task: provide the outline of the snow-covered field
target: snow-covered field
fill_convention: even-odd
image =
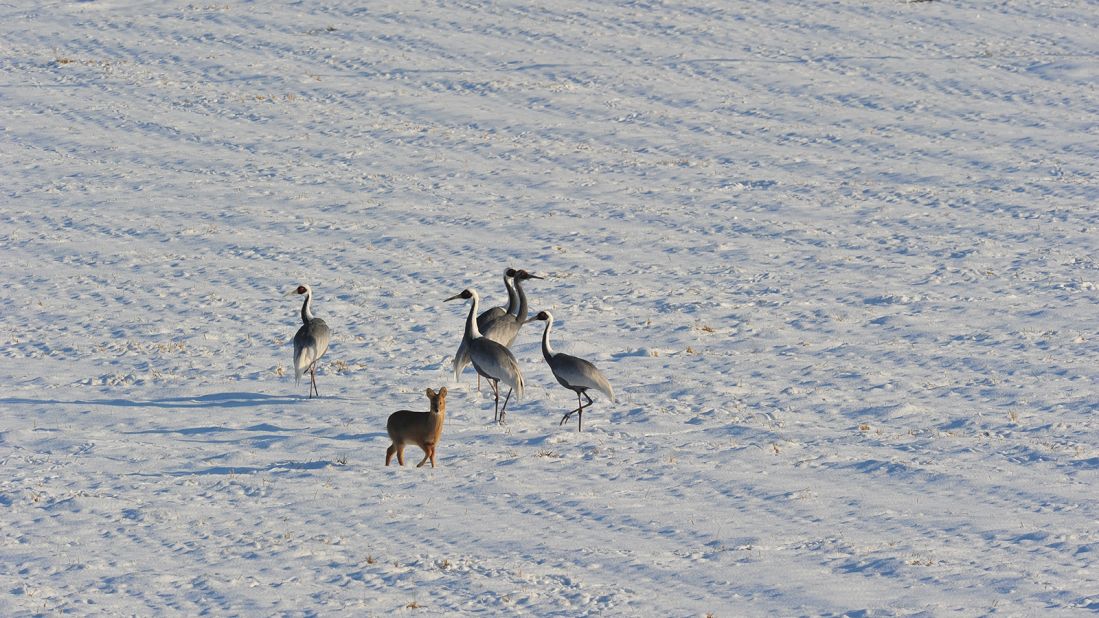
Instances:
[[[419,615],[1035,615],[1099,611],[1099,169],[1099,2],[858,1],[706,2],[180,2],[108,0],[0,3],[0,614]],[[547,277],[527,284],[533,310],[553,310],[555,348],[593,360],[616,387],[617,403],[597,395],[581,432],[557,422],[576,397],[555,382],[539,352],[540,322],[526,326],[514,347],[528,385],[503,427],[492,424],[492,398],[476,392],[472,368],[455,383],[450,368],[468,306],[442,300],[471,285],[493,306],[504,302],[501,272],[509,265]],[[384,467],[386,417],[398,408],[427,409],[425,388],[450,390],[438,468]],[[315,287],[314,311],[334,329],[314,400],[292,378],[290,339],[299,325],[300,298],[284,294],[301,282]]]

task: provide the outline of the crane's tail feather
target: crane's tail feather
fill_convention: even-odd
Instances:
[[[596,383],[596,389],[605,394],[610,401],[614,402],[615,399],[612,386],[606,378],[600,374],[597,376]]]
[[[295,356],[294,361],[295,377],[296,383],[300,383],[302,377],[308,370],[312,363],[316,360],[310,350],[303,350],[302,353]]]
[[[465,367],[471,363],[470,355],[468,350],[467,341],[463,339],[462,343],[456,353],[452,364],[456,383],[460,381],[460,376]]]
[[[522,374],[517,374],[515,382],[513,389],[516,399],[520,399],[523,397],[524,387],[524,380]]]
[[[458,354],[455,355],[452,365],[454,373],[455,382],[459,382],[461,373],[464,368],[468,363],[468,356],[466,359],[462,358],[461,349]]]

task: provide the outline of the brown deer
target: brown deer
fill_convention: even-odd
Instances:
[[[445,417],[445,398],[448,390],[444,386],[437,394],[430,388],[426,389],[426,394],[430,402],[430,412],[423,412],[400,410],[390,415],[387,422],[387,431],[393,443],[387,450],[385,466],[389,466],[393,455],[396,454],[399,465],[404,466],[403,452],[405,445],[411,443],[417,444],[425,453],[424,458],[416,465],[421,468],[430,458],[431,466],[435,468],[435,458],[436,446],[441,435]]]

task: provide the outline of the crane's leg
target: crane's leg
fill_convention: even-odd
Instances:
[[[573,413],[578,413],[578,431],[582,431],[579,427],[582,423],[582,412],[584,408],[589,406],[594,402],[584,391],[577,391],[578,407],[564,415],[559,425],[563,425]],[[580,398],[582,394],[587,399],[587,403],[582,403]]]
[[[596,402],[591,400],[591,399],[586,392],[583,397],[588,400],[588,404],[580,409],[577,413],[576,418],[576,431],[584,431],[584,409]],[[579,397],[576,398],[579,400]]]
[[[310,397],[312,397],[314,392],[316,392],[316,395],[319,399],[319,390],[317,390],[315,375],[316,361],[311,364],[310,370],[311,382],[311,386]]]
[[[578,432],[582,430],[582,417],[583,407],[578,411]],[[593,403],[593,401],[584,391],[583,395],[587,399],[587,403],[584,407],[590,407]]]
[[[578,408],[570,411],[563,416],[559,424],[559,426],[564,424],[571,416],[572,414],[582,410],[583,405],[580,398],[580,391],[576,391],[577,395],[578,403]]]
[[[493,392],[495,399],[494,401],[495,405],[494,418],[494,422],[498,422],[499,414],[498,384],[495,380],[489,379],[487,380],[489,385]]]
[[[308,387],[308,398],[313,398],[313,368],[312,363],[309,367],[309,371],[310,381]]]
[[[502,424],[504,417],[506,413],[506,406],[511,394],[513,390],[509,389],[509,392],[506,397],[500,413],[500,419],[499,419]]]

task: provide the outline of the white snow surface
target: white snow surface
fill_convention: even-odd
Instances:
[[[0,384],[0,615],[397,615],[668,616],[1086,614],[1099,610],[1099,302],[1099,1],[960,1],[392,2],[20,1],[0,3]],[[514,345],[528,388],[499,427],[471,369],[456,383],[449,368],[469,306],[442,299],[474,286],[489,306],[506,302],[500,274],[511,265],[546,277],[527,283],[532,312],[554,312],[553,347],[592,360],[615,386],[616,403],[596,393],[582,433],[557,423],[576,398],[554,380],[540,354],[541,322],[527,324]],[[386,418],[397,409],[427,410],[426,387],[450,390],[438,468],[384,467]],[[314,312],[334,330],[318,372],[319,400],[293,381],[290,339],[300,324],[298,283],[314,286]]]

